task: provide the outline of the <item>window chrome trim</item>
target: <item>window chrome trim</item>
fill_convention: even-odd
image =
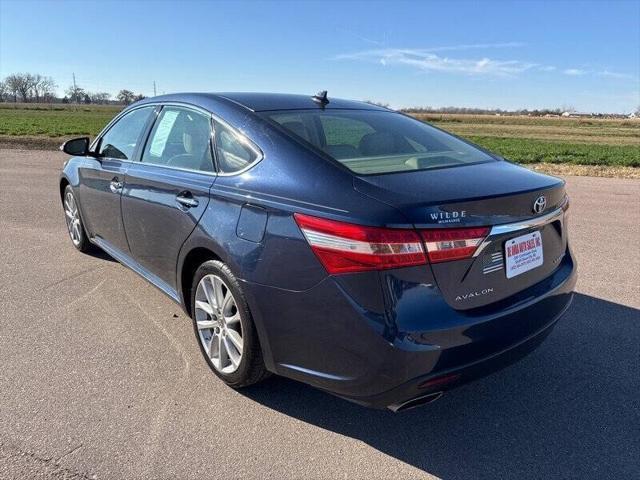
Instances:
[[[200,174],[213,177],[217,177],[219,174],[214,171],[207,171],[195,169],[191,169],[166,165],[156,164],[147,162],[139,161],[129,161],[132,163],[146,166],[151,167],[156,167],[168,170],[181,171],[192,173]]]
[[[227,177],[239,175],[247,171],[264,159],[264,154],[263,152],[252,139],[240,130],[232,126],[216,114],[211,113],[213,120],[221,124],[230,130],[236,135],[244,137],[247,141],[246,146],[256,154],[256,159],[245,167],[239,170],[231,172],[222,172],[219,167],[219,165],[217,165],[218,176]],[[215,151],[216,164],[218,157],[217,145],[215,141],[215,125],[214,123],[212,132],[213,136],[213,144]]]
[[[126,108],[121,111],[102,129],[89,146],[89,150],[92,151],[106,133],[111,129],[113,125],[126,115],[136,110],[143,108],[150,107],[157,108],[158,105],[150,103],[137,106],[133,108]],[[120,160],[130,162],[134,162],[134,161],[127,159],[128,160],[117,159]]]
[[[94,148],[102,137],[118,121],[125,115],[137,109],[148,107],[162,107],[171,106],[184,108],[194,110],[207,116],[212,120],[211,135],[211,142],[215,172],[208,172],[200,170],[188,169],[163,165],[158,165],[142,162],[142,155],[139,160],[118,160],[125,162],[137,164],[153,165],[159,167],[174,170],[205,174],[211,176],[220,176],[229,177],[243,174],[264,159],[264,154],[262,150],[251,138],[239,129],[233,126],[216,114],[199,106],[184,102],[174,102],[154,102],[146,103],[126,110],[126,108],[113,118],[101,131],[90,145],[90,149]],[[236,134],[243,137],[247,140],[247,145],[256,155],[256,159],[245,167],[243,169],[232,172],[221,172],[217,160],[218,155],[215,140],[215,126],[212,121],[217,121]],[[143,149],[150,137],[151,131],[149,133],[145,139]]]
[[[158,102],[153,105],[164,107],[169,106],[188,108],[202,113],[208,116],[214,121],[218,122],[236,134],[243,137],[247,140],[247,145],[256,155],[256,159],[251,163],[242,169],[232,172],[221,172],[218,163],[218,156],[215,141],[215,126],[212,122],[212,141],[213,153],[216,171],[216,176],[224,177],[239,175],[250,169],[264,159],[264,154],[258,145],[247,135],[239,129],[233,126],[221,117],[215,113],[198,106],[189,103],[175,102]],[[194,170],[182,169],[190,171],[203,172],[199,170]],[[179,168],[169,166],[165,167],[177,169]]]
[[[523,230],[540,227],[558,220],[563,221],[563,215],[569,202],[565,202],[564,204],[555,210],[547,214],[527,220],[511,223],[510,224],[494,225],[491,229],[489,234],[473,255],[473,257],[479,256],[482,251],[499,236],[506,234],[517,232]]]
[[[199,107],[189,104],[183,104],[176,102],[168,102],[166,103],[158,103],[155,108],[161,107],[156,113],[156,117],[148,128],[148,132],[144,140],[138,160],[133,161],[133,163],[163,168],[166,169],[202,174],[209,176],[218,177],[213,138],[214,133],[212,121],[212,113]],[[186,110],[191,110],[203,116],[209,120],[210,126],[209,146],[211,153],[214,171],[208,171],[196,169],[192,169],[148,162],[143,161],[145,149],[154,131],[155,124],[158,120],[158,118],[162,113],[165,107],[169,107],[182,108]]]

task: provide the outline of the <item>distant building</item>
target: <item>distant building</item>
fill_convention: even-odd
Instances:
[[[569,112],[567,111],[562,113],[562,117],[592,117],[593,115],[592,113],[580,112]]]

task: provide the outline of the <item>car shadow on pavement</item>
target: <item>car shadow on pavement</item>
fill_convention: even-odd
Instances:
[[[87,253],[89,255],[95,258],[111,262],[113,262],[117,263],[117,260],[112,257],[102,249],[95,247],[90,249]]]
[[[360,440],[388,455],[438,477],[447,479],[470,478],[638,478],[640,471],[640,310],[577,293],[574,303],[542,346],[520,362],[504,370],[448,393],[439,400],[427,406],[399,413],[367,409],[332,396],[300,383],[278,377],[243,391],[246,396],[274,410],[325,429]]]

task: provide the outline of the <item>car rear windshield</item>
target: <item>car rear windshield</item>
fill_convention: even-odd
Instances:
[[[496,160],[482,151],[448,134],[419,121],[398,113],[389,111],[359,110],[336,110],[305,110],[264,112],[265,116],[276,122],[292,134],[325,153],[357,174],[378,174],[446,167]]]

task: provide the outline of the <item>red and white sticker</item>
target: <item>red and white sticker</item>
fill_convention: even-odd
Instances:
[[[508,240],[505,245],[506,273],[507,278],[511,278],[537,267],[543,265],[543,251],[542,240],[539,230]]]

